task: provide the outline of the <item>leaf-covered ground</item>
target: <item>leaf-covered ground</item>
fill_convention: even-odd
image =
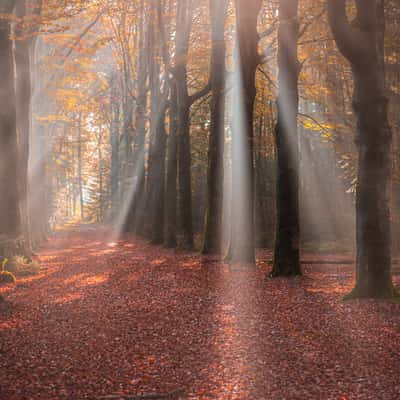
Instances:
[[[112,394],[144,394],[165,393],[183,389],[182,399],[345,400],[396,400],[400,399],[400,304],[382,301],[340,301],[344,294],[350,290],[353,280],[353,265],[305,265],[305,278],[265,280],[270,254],[261,252],[256,270],[239,265],[229,266],[195,254],[182,253],[155,247],[137,239],[127,238],[115,244],[108,243],[106,231],[72,231],[59,233],[49,241],[39,255],[40,261],[45,270],[39,275],[19,279],[17,286],[0,288],[0,292],[14,306],[0,304],[0,400],[96,399]],[[395,275],[396,282],[400,283],[399,275]]]

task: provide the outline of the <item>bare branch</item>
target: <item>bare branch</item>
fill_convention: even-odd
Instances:
[[[353,28],[349,22],[346,12],[346,0],[327,0],[328,17],[330,26],[337,45],[342,54],[352,63],[362,63],[365,59],[366,54],[369,54],[365,48],[365,39],[361,32]]]
[[[203,97],[207,95],[211,90],[211,82],[209,81],[206,86],[189,97],[189,102],[191,105],[198,100]]]

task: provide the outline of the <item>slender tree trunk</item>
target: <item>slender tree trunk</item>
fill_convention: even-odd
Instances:
[[[277,169],[276,205],[277,209],[277,218],[274,261],[271,276],[282,276],[301,275],[299,248],[300,237],[299,216],[299,147],[297,127],[297,118],[299,98],[298,91],[298,79],[301,68],[297,58],[297,44],[299,32],[298,11],[298,0],[280,0],[279,18],[280,22],[278,37],[279,96],[277,102],[278,110],[278,120],[275,130],[277,157],[278,164]]]
[[[132,231],[132,214],[134,211],[132,203],[132,191],[133,193],[132,185],[134,185],[133,150],[132,152],[133,132],[133,126],[132,122],[133,114],[133,102],[129,88],[129,83],[130,77],[126,72],[124,76],[122,108],[122,122],[123,154],[123,160],[122,164],[123,168],[121,180],[121,197],[123,201],[129,203],[128,207],[129,211],[127,221],[125,221],[127,231]]]
[[[212,96],[210,104],[211,119],[208,152],[208,194],[203,246],[202,250],[203,254],[217,254],[221,253],[222,229],[223,183],[224,151],[224,111],[225,95],[224,97],[225,75],[225,58],[224,27],[227,5],[227,0],[210,0],[212,35],[212,50],[210,74],[211,74],[211,90]]]
[[[235,82],[236,86],[233,101],[232,150],[232,198],[231,235],[227,259],[232,262],[255,263],[255,251],[254,204],[254,170],[253,139],[253,123],[254,103],[256,94],[255,81],[256,69],[259,63],[259,56],[257,50],[258,44],[257,19],[261,6],[261,1],[235,0],[237,40],[236,49],[236,77]]]
[[[99,165],[98,173],[99,185],[99,215],[98,222],[101,222],[103,218],[104,207],[103,180],[103,165],[102,144],[102,139],[101,134],[99,134],[97,146]]]
[[[82,128],[81,123],[82,125],[82,119],[81,114],[79,114],[78,121],[78,175],[79,196],[80,206],[80,217],[82,222],[84,219],[84,207],[83,188],[82,167]]]
[[[14,80],[14,68],[12,42],[10,35],[10,21],[4,18],[0,19],[0,75],[2,78],[2,83],[0,86],[0,147],[1,151],[0,164],[0,248],[0,256],[7,257],[11,256],[17,252],[19,247],[17,242],[21,233],[21,223],[20,218],[18,181],[19,177],[16,120],[16,104]],[[0,9],[2,12],[11,12],[13,7],[5,8],[3,4]]]
[[[110,104],[112,113],[111,114],[112,119],[110,129],[111,163],[110,183],[111,191],[111,218],[112,220],[116,217],[117,213],[117,208],[119,204],[119,136],[119,104],[116,100],[116,91],[113,86],[114,82],[111,82],[111,95]]]
[[[357,0],[357,23],[349,24],[346,14],[346,0],[328,0],[328,10],[330,25],[336,42],[341,52],[351,63],[354,81],[353,106],[357,121],[357,132],[356,141],[359,157],[357,189],[356,194],[356,234],[357,248],[356,271],[356,285],[351,296],[356,297],[382,298],[394,296],[391,272],[391,247],[390,224],[389,193],[391,173],[391,149],[392,135],[388,120],[388,102],[385,96],[384,47],[384,37],[385,25],[383,0]]]

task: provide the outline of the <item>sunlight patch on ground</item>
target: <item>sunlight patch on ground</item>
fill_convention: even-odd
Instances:
[[[102,283],[108,280],[108,276],[106,275],[92,275],[85,273],[83,274],[78,274],[64,280],[63,283],[67,286],[81,287],[92,286]]]
[[[109,248],[107,249],[98,249],[89,252],[89,255],[95,256],[99,256],[113,254],[116,252],[116,248]]]
[[[166,263],[167,261],[168,260],[164,257],[165,258],[161,258],[157,259],[151,261],[153,262],[151,262],[153,266],[160,266]]]
[[[201,265],[198,260],[194,260],[196,261],[191,261],[183,262],[179,263],[179,266],[186,269],[193,269],[195,270],[203,268],[201,266]]]
[[[78,284],[77,286],[79,287],[92,286],[100,284],[106,282],[108,279],[108,277],[104,275],[96,275],[98,276],[94,276],[88,277],[79,283]]]
[[[68,293],[70,294],[66,294],[53,300],[52,303],[59,304],[65,304],[73,302],[82,298],[82,295],[77,293]]]
[[[64,280],[63,283],[66,285],[71,285],[76,283],[84,279],[90,275],[86,273],[81,273],[83,274],[77,274]]]

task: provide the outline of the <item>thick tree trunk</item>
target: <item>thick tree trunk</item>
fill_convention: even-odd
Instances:
[[[356,199],[356,238],[357,244],[356,285],[350,297],[360,297],[379,298],[392,297],[394,293],[391,274],[391,250],[389,193],[391,173],[391,145],[392,135],[388,120],[388,104],[385,93],[384,48],[384,0],[357,0],[357,24],[350,24],[347,19],[344,0],[328,0],[328,7],[330,24],[337,44],[341,52],[351,63],[354,80],[353,106],[357,121],[357,135],[356,140],[359,156],[358,177]]]
[[[210,104],[210,129],[208,153],[208,189],[207,206],[202,254],[217,254],[221,253],[222,227],[223,186],[224,150],[225,135],[224,128],[224,108],[225,98],[224,94],[225,80],[225,54],[224,31],[227,2],[226,0],[210,0],[212,35],[212,50],[210,74],[211,74],[211,90],[212,96]]]
[[[0,21],[0,75],[2,78],[2,83],[0,86],[0,147],[1,151],[0,166],[0,256],[7,257],[11,256],[17,252],[19,247],[17,243],[21,233],[21,226],[19,204],[19,192],[17,183],[19,178],[18,161],[17,135],[16,122],[16,101],[14,81],[14,68],[12,42],[10,35],[10,21],[3,18]],[[11,10],[6,9],[2,12],[10,12]]]
[[[151,86],[151,102],[152,106],[151,119],[151,138],[149,151],[148,172],[148,189],[149,195],[147,203],[147,207],[149,212],[150,239],[153,244],[162,244],[164,239],[165,177],[165,163],[167,138],[165,125],[166,121],[166,113],[168,105],[169,86],[169,70],[168,45],[166,41],[163,14],[163,4],[162,0],[158,0],[156,4],[153,4],[153,18],[157,23],[152,23],[153,39],[150,82]],[[165,81],[161,81],[161,67],[159,61],[161,57],[164,62],[165,73],[163,74]]]
[[[177,88],[178,96],[178,164],[179,198],[180,224],[182,235],[181,247],[190,251],[194,246],[193,226],[192,217],[192,194],[191,171],[191,154],[190,131],[190,102],[187,94],[186,79],[186,68],[184,72],[179,66],[176,71]]]
[[[300,275],[301,271],[299,251],[299,238],[300,234],[299,221],[299,145],[297,127],[297,118],[299,98],[298,91],[298,79],[300,71],[300,67],[297,57],[297,44],[299,32],[299,25],[297,17],[298,11],[298,0],[280,0],[280,7],[279,12],[280,24],[278,34],[279,95],[277,103],[278,111],[278,120],[275,130],[277,157],[277,177],[276,198],[277,216],[274,261],[271,277],[282,276]]]
[[[153,244],[160,244],[163,242],[164,226],[164,206],[165,184],[165,178],[166,132],[165,127],[166,105],[166,94],[162,94],[161,90],[160,73],[160,68],[153,54],[152,69],[150,80],[151,84],[151,100],[152,104],[151,119],[151,140],[149,152],[148,171],[148,180],[147,184],[148,194],[146,205],[146,210],[149,218],[148,219],[150,239]]]
[[[261,6],[261,1],[235,0],[237,37],[236,60],[237,76],[235,80],[236,86],[233,101],[232,148],[232,199],[231,236],[227,259],[232,262],[255,263],[255,252],[254,203],[254,169],[253,138],[253,125],[254,103],[256,94],[255,81],[256,70],[259,63],[259,56],[257,50],[258,44],[257,19]]]
[[[161,108],[157,117],[156,136],[152,154],[153,172],[153,178],[152,197],[151,201],[152,205],[151,234],[151,240],[153,244],[162,244],[164,235],[164,223],[165,191],[165,168],[166,146],[166,138],[165,121],[166,109],[165,105],[161,104]]]
[[[178,128],[177,132],[178,142],[178,179],[180,226],[182,234],[182,239],[181,246],[185,249],[191,250],[194,246],[193,226],[192,217],[192,194],[191,171],[191,154],[190,131],[190,108],[191,104],[188,92],[187,79],[187,59],[193,12],[193,7],[192,0],[183,0],[178,2],[177,19],[176,46],[176,63],[174,71],[174,77],[176,85],[177,95],[177,114]]]
[[[142,0],[141,5],[139,53],[138,64],[137,93],[135,115],[135,127],[136,131],[135,138],[135,147],[133,156],[134,174],[134,185],[129,203],[129,210],[126,223],[126,230],[140,234],[144,234],[144,219],[146,178],[145,159],[146,125],[147,93],[147,86],[149,63],[149,52],[150,48],[149,41],[149,27],[145,28],[145,12],[144,1]]]
[[[17,125],[19,154],[19,176],[20,198],[21,202],[20,207],[21,221],[27,255],[31,253],[30,232],[30,224],[28,210],[28,169],[29,151],[31,106],[31,83],[30,60],[30,47],[31,39],[23,36],[27,34],[19,22],[16,28],[15,52],[16,74]],[[18,0],[16,4],[16,16],[21,19],[26,15],[26,0]]]
[[[167,162],[166,192],[165,199],[165,233],[164,242],[166,247],[171,248],[176,247],[177,243],[176,231],[177,223],[177,151],[178,147],[177,126],[177,100],[176,87],[174,84],[171,90],[169,114],[170,123],[169,126]]]
[[[31,241],[34,248],[41,244],[46,239],[49,229],[49,222],[48,217],[50,213],[49,209],[51,194],[50,192],[51,184],[49,176],[50,152],[49,150],[50,142],[49,138],[53,136],[51,131],[55,128],[47,125],[43,125],[35,119],[32,119],[32,140],[30,144],[30,157],[32,169],[29,179],[29,199],[31,230]],[[39,95],[44,91],[45,81],[36,56],[37,52],[37,47],[41,43],[33,38],[31,52],[31,67],[35,89],[32,94],[32,101],[33,113],[41,114],[49,112],[47,104],[43,96]],[[40,9],[37,9],[37,15],[40,15]],[[42,42],[41,44],[48,50],[47,46]],[[74,190],[75,196],[78,191]]]

